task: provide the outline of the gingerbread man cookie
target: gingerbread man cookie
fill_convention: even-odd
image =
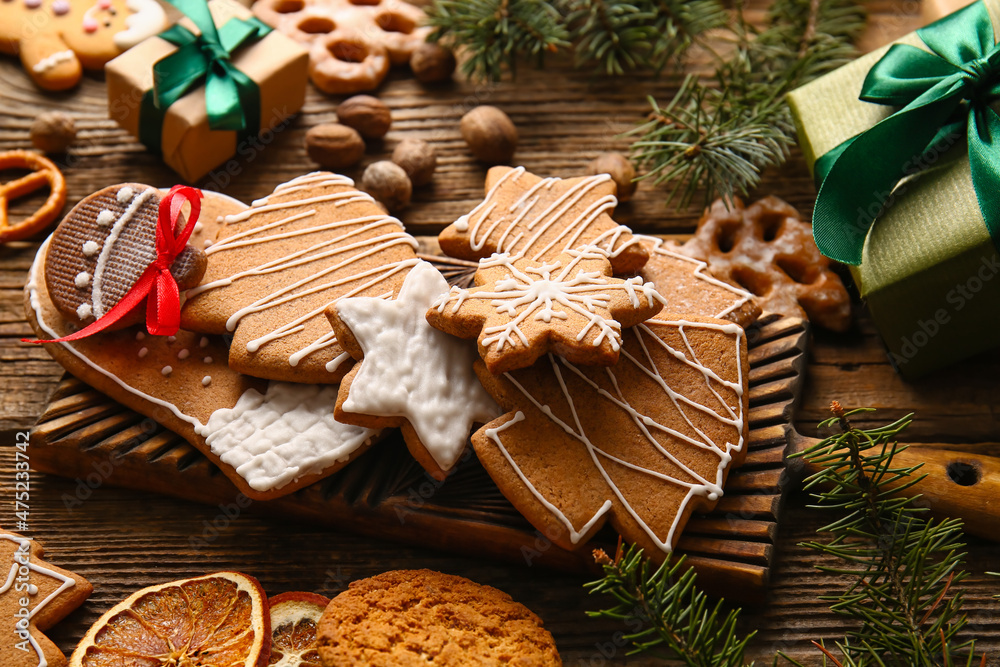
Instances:
[[[441,232],[438,240],[443,251],[450,256],[468,260],[479,260],[496,253],[517,254],[533,260],[549,261],[565,250],[594,245],[607,253],[615,274],[635,273],[648,261],[648,251],[627,227],[617,224],[610,216],[617,204],[615,183],[608,174],[566,179],[538,177],[521,167],[496,166],[490,169],[486,179],[484,201]]]
[[[310,77],[319,90],[333,94],[346,94],[376,89],[381,84],[392,64],[406,64],[418,46],[424,43],[432,28],[423,26],[425,15],[421,9],[401,0],[258,0],[253,6],[253,11],[261,20],[310,49]]]
[[[851,325],[851,306],[849,296],[839,276],[831,270],[831,261],[819,252],[812,235],[811,226],[803,221],[794,207],[771,195],[747,207],[737,198],[730,207],[722,200],[715,201],[699,221],[696,234],[676,251],[706,262],[715,276],[741,285],[754,294],[763,311],[796,317],[805,317],[816,324],[835,331],[846,331]]]
[[[476,368],[485,387],[508,413],[477,431],[471,438],[479,460],[506,497],[539,531],[564,548],[578,549],[608,520],[627,542],[639,544],[648,556],[662,559],[671,552],[691,512],[711,509],[722,494],[728,471],[742,462],[746,449],[748,398],[747,388],[748,360],[744,329],[733,323],[717,319],[668,317],[648,321],[625,331],[620,360],[612,367],[579,367],[550,353],[531,367],[494,377],[478,362]]]
[[[499,254],[481,261],[475,276],[477,287],[470,289],[453,288],[449,294],[440,296],[427,313],[427,319],[433,326],[461,338],[478,338],[479,352],[491,373],[497,374],[529,366],[545,353],[553,352],[574,363],[590,365],[613,365],[618,361],[623,327],[633,326],[657,314],[666,302],[650,284],[638,276],[624,280],[611,277],[611,266],[605,254],[591,245],[578,250],[568,250],[550,261],[536,261]]]
[[[25,70],[41,88],[55,91],[69,89],[78,83],[83,69],[100,70],[110,60],[141,41],[162,31],[167,25],[166,15],[156,0],[0,0],[0,51],[19,55]]]
[[[44,550],[38,543],[15,533],[0,530],[0,623],[5,624],[0,633],[0,654],[4,667],[61,667],[67,664],[65,655],[41,632],[50,628],[83,603],[93,591],[91,584],[82,577],[43,561]]]
[[[447,294],[448,283],[441,273],[428,262],[421,261],[408,272],[397,298],[358,297],[340,300],[326,312],[341,343],[359,362],[343,380],[337,399],[335,417],[341,422],[374,428],[401,427],[405,441],[414,458],[435,478],[443,479],[465,450],[473,424],[484,424],[500,414],[499,408],[485,391],[473,371],[477,351],[467,342],[431,327],[424,315],[437,298]]]

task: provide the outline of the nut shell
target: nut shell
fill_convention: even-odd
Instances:
[[[410,66],[416,79],[422,83],[436,83],[450,80],[456,68],[456,59],[454,54],[451,50],[431,42],[426,42],[418,47],[410,57]]]
[[[617,187],[617,197],[619,201],[624,202],[630,200],[634,194],[637,184],[634,180],[635,176],[635,171],[630,161],[620,153],[603,153],[587,165],[586,175],[594,175],[606,173],[611,176]]]
[[[372,96],[366,95],[356,95],[342,102],[337,109],[337,116],[340,123],[355,129],[366,139],[374,139],[383,137],[388,131],[391,125],[391,113],[389,107],[380,100]]]
[[[76,132],[75,123],[72,117],[62,112],[46,112],[41,114],[35,119],[30,128],[30,136],[33,146],[46,153],[63,153],[72,145],[76,138]]]
[[[489,165],[493,165],[509,163],[513,157],[518,141],[518,132],[510,118],[501,110],[492,106],[484,105],[471,110],[462,117],[460,125],[461,134],[475,158]]]
[[[437,162],[435,149],[429,143],[416,139],[405,139],[393,149],[392,162],[402,167],[409,177],[413,186],[417,187],[427,184],[432,180],[436,167]]]
[[[328,123],[315,126],[308,130],[305,139],[306,150],[310,158],[325,168],[337,170],[349,167],[359,162],[365,153],[365,144],[360,134],[353,128],[336,123]]]
[[[378,161],[368,166],[362,177],[362,189],[368,193],[387,208],[389,212],[394,212],[402,209],[409,205],[412,193],[412,185],[408,176],[401,166],[389,161]]]

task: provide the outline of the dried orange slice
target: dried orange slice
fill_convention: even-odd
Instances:
[[[69,667],[265,667],[270,653],[270,622],[265,595],[256,579],[237,572],[220,572],[214,574],[162,584],[138,591],[103,615],[89,630],[70,658]]]
[[[322,667],[316,644],[318,622],[330,600],[318,594],[301,592],[289,592],[270,598],[270,616],[272,632],[272,639],[270,660],[267,664],[271,667]]]

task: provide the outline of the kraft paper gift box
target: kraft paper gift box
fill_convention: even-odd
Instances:
[[[986,227],[972,182],[965,130],[960,135],[936,145],[914,165],[921,170],[901,182],[894,191],[878,194],[877,199],[890,201],[876,219],[865,240],[860,264],[849,268],[898,372],[907,379],[916,378],[1000,344],[1000,255]],[[888,45],[792,92],[787,98],[798,129],[800,145],[811,171],[819,157],[894,113],[898,109],[858,99],[864,80],[874,65],[889,50]],[[996,34],[1000,36],[1000,0],[983,0]],[[928,50],[915,32],[901,39],[901,43]]]
[[[272,30],[258,40],[240,46],[232,54],[231,63],[258,85],[260,93],[260,132],[239,133],[234,130],[211,130],[206,103],[206,85],[202,84],[171,104],[163,114],[159,146],[150,149],[161,153],[164,161],[186,181],[193,183],[237,155],[236,162],[252,158],[303,105],[308,75],[308,54],[305,49],[281,33]],[[153,85],[155,63],[178,50],[177,46],[158,36],[143,41],[106,65],[109,115],[122,127],[140,140],[140,122],[151,122],[142,118],[142,100]],[[253,12],[233,0],[212,0],[208,4],[213,22],[220,28],[233,18],[252,20]],[[201,33],[192,21],[185,17],[179,23],[197,36]]]

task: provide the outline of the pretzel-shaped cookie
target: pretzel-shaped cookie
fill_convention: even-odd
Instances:
[[[54,163],[38,154],[22,150],[0,153],[0,169],[29,169],[33,172],[13,181],[0,184],[0,243],[25,238],[45,228],[58,216],[66,202],[66,185],[63,175]],[[38,190],[46,184],[50,187],[51,192],[42,206],[35,212],[24,220],[12,225],[9,220],[8,211],[9,202]]]

